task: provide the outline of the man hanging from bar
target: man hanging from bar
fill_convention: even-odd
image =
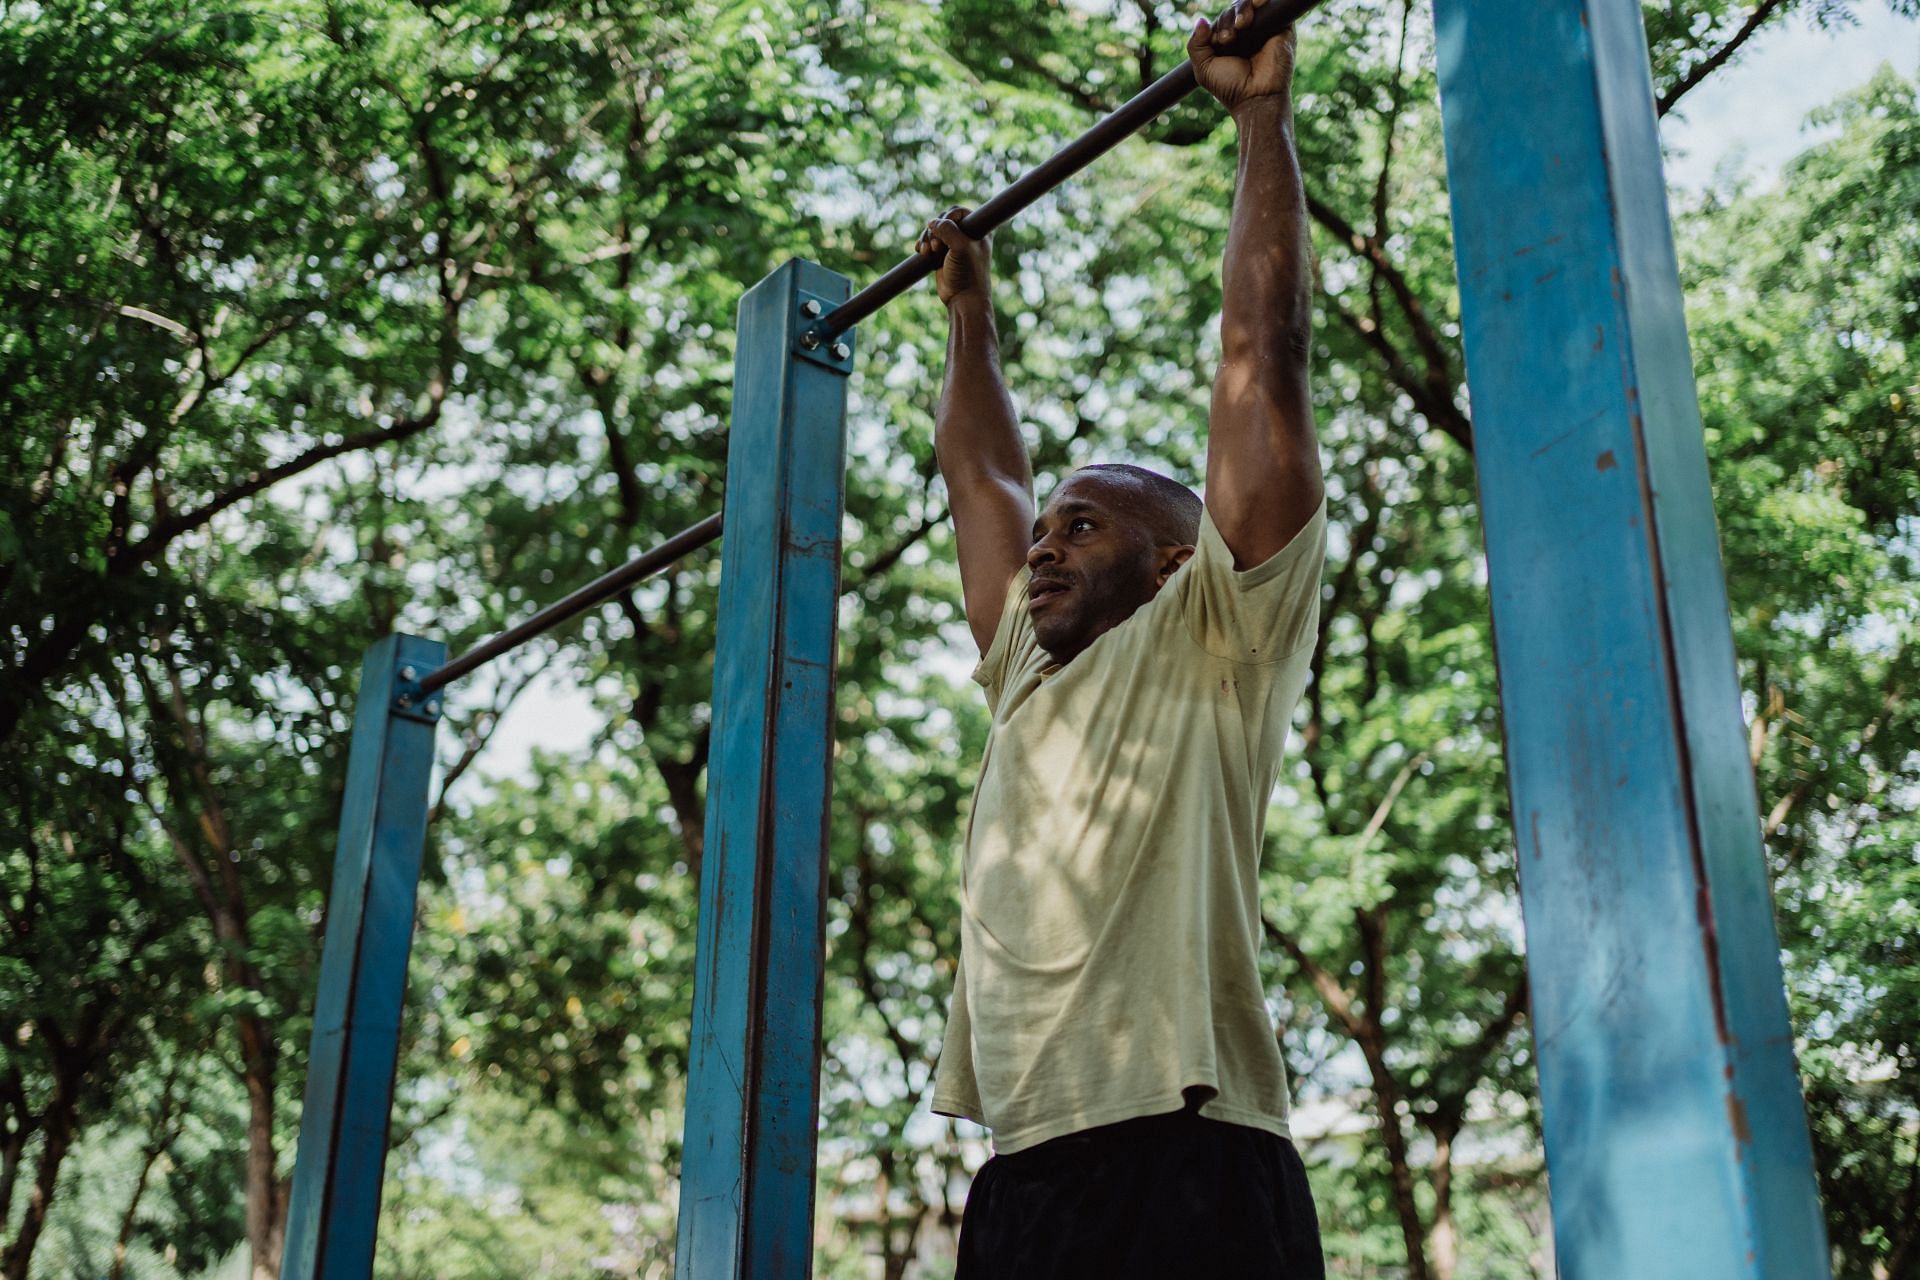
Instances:
[[[975,1178],[959,1234],[959,1280],[1065,1277],[1323,1277],[1316,1217],[1289,1133],[1286,1077],[1259,974],[1259,865],[1264,816],[1315,641],[1325,538],[1323,484],[1308,389],[1309,245],[1291,115],[1292,31],[1247,58],[1233,56],[1235,37],[1265,0],[1240,0],[1216,22],[1197,21],[1188,48],[1200,82],[1230,111],[1238,130],[1238,173],[1223,273],[1222,354],[1211,405],[1204,502],[1184,485],[1139,467],[1095,464],[1062,479],[1036,518],[1029,462],[999,365],[985,245],[960,232],[958,208],[929,224],[918,250],[947,254],[936,278],[951,330],[935,443],[954,514],[967,620],[984,655],[975,673],[993,715],[961,870],[962,949],[932,1109],[990,1126],[996,1153]]]

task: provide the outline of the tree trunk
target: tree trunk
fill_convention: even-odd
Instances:
[[[699,881],[704,853],[704,803],[697,790],[697,783],[706,765],[705,738],[697,741],[693,759],[686,761],[669,760],[657,754],[651,756],[667,788],[670,802],[686,854],[689,876],[696,885]]]
[[[180,1067],[177,1059],[167,1073],[158,1112],[149,1130],[149,1138],[142,1150],[142,1160],[128,1205],[122,1217],[114,1248],[108,1280],[124,1280],[130,1246],[137,1225],[139,1208],[146,1192],[151,1171],[158,1160],[170,1147],[180,1132],[175,1120],[178,1103],[178,1083]]]
[[[11,1203],[26,1145],[34,1130],[23,1122],[20,1128],[6,1134],[4,1142],[0,1142],[0,1227],[11,1220]]]
[[[909,1205],[904,1227],[891,1211],[891,1192],[896,1184],[897,1154],[886,1148],[876,1153],[880,1167],[880,1173],[875,1185],[877,1204],[876,1214],[879,1230],[884,1280],[902,1280],[915,1257],[919,1227],[925,1215],[925,1207],[917,1194],[912,1194],[909,1182]]]
[[[219,945],[226,951],[225,979],[235,989],[265,995],[264,979],[251,958],[250,915],[234,852],[235,843],[221,796],[213,781],[204,734],[195,720],[179,671],[167,666],[167,693],[143,680],[156,722],[170,722],[176,731],[186,773],[169,775],[168,787],[183,810],[195,794],[200,802],[198,836],[204,843],[204,855],[184,829],[168,823],[164,829],[208,917]],[[247,1143],[244,1178],[245,1220],[252,1280],[278,1280],[285,1223],[285,1189],[277,1175],[274,1126],[278,1047],[273,1026],[255,1013],[241,1013],[234,1019],[248,1104]]]
[[[1370,1035],[1362,1040],[1362,1048],[1369,1064],[1381,1126],[1381,1133],[1388,1160],[1392,1198],[1407,1255],[1407,1280],[1437,1280],[1429,1267],[1425,1244],[1425,1229],[1420,1217],[1415,1196],[1413,1172],[1399,1112],[1399,1090],[1384,1060],[1383,1044]],[[1368,1022],[1377,1031],[1370,1012]]]
[[[893,1224],[889,1222],[886,1236],[883,1280],[904,1280],[908,1269],[917,1256],[917,1239],[922,1219],[917,1217],[906,1223],[904,1240],[897,1245],[894,1239]]]
[[[0,1280],[26,1280],[32,1256],[44,1227],[57,1188],[59,1172],[73,1140],[78,1084],[64,1076],[56,1082],[54,1094],[43,1117],[44,1144],[39,1160],[34,1183],[19,1230],[0,1258]]]
[[[26,1147],[40,1122],[30,1109],[17,1061],[8,1064],[0,1080],[0,1162],[0,1233],[4,1232],[6,1224],[12,1221],[12,1200]],[[0,1032],[11,1039],[17,1035],[19,1023],[10,1020]]]
[[[1363,1007],[1329,970],[1315,962],[1297,941],[1263,917],[1263,928],[1273,942],[1285,951],[1308,977],[1331,1014],[1360,1049],[1368,1067],[1384,1147],[1388,1160],[1392,1197],[1407,1257],[1406,1280],[1433,1280],[1426,1253],[1426,1234],[1415,1199],[1413,1174],[1400,1113],[1401,1093],[1385,1054],[1386,1033],[1379,1014],[1386,1007],[1385,988],[1386,944],[1380,917],[1373,911],[1362,909],[1354,913],[1365,960],[1366,995]]]
[[[280,1268],[285,1222],[285,1201],[277,1173],[274,1128],[276,1057],[271,1031],[258,1019],[247,1015],[239,1020],[249,1109],[245,1177],[245,1217],[253,1280],[277,1280]]]
[[[137,1224],[138,1211],[148,1185],[151,1170],[166,1147],[156,1140],[143,1150],[143,1161],[137,1174],[135,1186],[126,1209],[123,1214],[113,1250],[113,1258],[107,1280],[124,1280],[130,1246]]]
[[[1434,1206],[1429,1237],[1431,1245],[1433,1280],[1454,1280],[1458,1258],[1458,1241],[1451,1203],[1452,1157],[1453,1129],[1435,1130],[1435,1150],[1431,1167],[1431,1183],[1434,1195]]]
[[[1351,1019],[1349,1025],[1367,1063],[1380,1116],[1383,1141],[1388,1158],[1393,1202],[1408,1260],[1407,1280],[1433,1280],[1426,1251],[1426,1233],[1417,1207],[1412,1166],[1400,1114],[1401,1092],[1385,1056],[1386,1033],[1380,1018],[1387,1005],[1386,990],[1387,949],[1384,924],[1378,908],[1354,913],[1365,960],[1365,1016]]]

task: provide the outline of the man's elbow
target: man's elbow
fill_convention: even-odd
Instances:
[[[1222,364],[1228,367],[1242,367],[1253,370],[1305,369],[1311,353],[1312,337],[1310,325],[1303,321],[1295,321],[1282,317],[1268,317],[1241,323],[1222,322]]]
[[[1305,348],[1288,340],[1278,340],[1271,344],[1247,344],[1224,349],[1215,382],[1215,395],[1228,403],[1242,405],[1249,411],[1265,405],[1279,406],[1294,403],[1307,386],[1309,364]]]

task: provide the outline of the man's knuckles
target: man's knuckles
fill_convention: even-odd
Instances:
[[[1223,46],[1234,42],[1241,31],[1251,25],[1257,17],[1256,10],[1265,4],[1267,0],[1237,0],[1208,25],[1208,32],[1196,33],[1196,39],[1209,38],[1212,44]]]

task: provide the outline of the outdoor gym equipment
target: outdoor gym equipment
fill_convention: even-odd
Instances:
[[[1531,1006],[1560,1276],[1570,1280],[1805,1280],[1830,1274],[1778,957],[1664,186],[1639,0],[1435,0],[1443,118],[1522,898],[1530,945]],[[825,864],[847,387],[855,325],[937,266],[916,255],[853,297],[846,279],[808,262],[788,262],[740,302],[677,1265],[682,1280],[805,1277],[811,1262]],[[374,644],[362,670],[282,1273],[291,1280],[370,1277],[435,729],[445,684],[718,537],[718,514],[449,664],[439,642],[397,634]],[[962,221],[982,237],[1193,89],[1185,64]],[[1249,49],[1308,11],[1316,0],[1274,0],[1235,47]]]

